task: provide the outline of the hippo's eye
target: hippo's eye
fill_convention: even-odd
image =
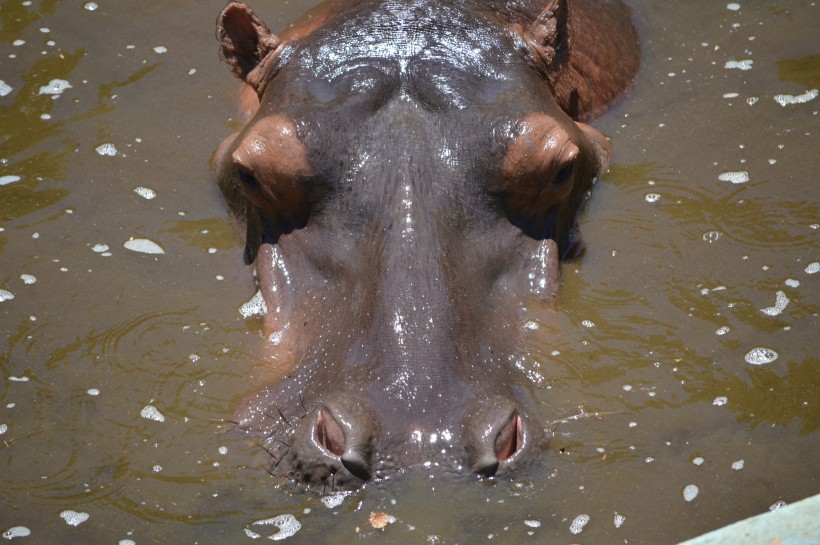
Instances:
[[[236,165],[239,171],[239,176],[240,180],[245,187],[252,190],[259,190],[259,184],[255,177],[249,172],[240,166]]]
[[[563,167],[556,175],[553,183],[556,185],[562,185],[572,180],[574,172],[574,160]]]

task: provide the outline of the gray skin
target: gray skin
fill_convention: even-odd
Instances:
[[[275,37],[245,4],[230,3],[219,18],[218,32],[225,61],[246,86],[243,101],[248,125],[224,141],[214,156],[215,173],[233,212],[247,224],[246,259],[255,264],[259,288],[267,307],[265,327],[279,379],[245,400],[234,417],[239,429],[255,435],[272,457],[270,472],[310,484],[351,488],[428,461],[442,469],[490,476],[507,474],[545,455],[546,434],[530,410],[530,395],[511,361],[521,343],[523,306],[555,299],[560,257],[578,249],[569,232],[594,178],[606,170],[610,147],[601,133],[579,121],[597,114],[628,87],[638,68],[639,47],[627,10],[618,1],[512,0],[505,3],[471,0],[362,0],[325,3]]]

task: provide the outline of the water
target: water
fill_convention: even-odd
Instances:
[[[818,387],[818,239],[817,138],[820,74],[816,37],[820,9],[814,2],[633,2],[643,46],[643,69],[629,96],[594,123],[613,140],[615,153],[610,174],[596,186],[581,223],[588,250],[581,260],[565,265],[558,310],[527,322],[527,351],[516,361],[539,404],[538,413],[555,433],[542,469],[512,482],[443,479],[425,468],[344,496],[292,493],[258,466],[265,456],[258,447],[222,431],[234,407],[273,373],[254,356],[262,345],[259,317],[242,318],[238,309],[255,294],[250,272],[241,264],[242,247],[208,175],[208,156],[238,124],[232,119],[234,82],[217,54],[213,23],[225,2],[193,1],[91,3],[3,0],[0,4],[0,334],[0,530],[31,543],[247,543],[251,533],[295,543],[348,543],[357,538],[386,543],[672,543],[816,493],[820,487]],[[307,7],[272,3],[256,9],[275,30]],[[165,254],[146,254],[125,249],[126,241],[143,239],[160,246]]]

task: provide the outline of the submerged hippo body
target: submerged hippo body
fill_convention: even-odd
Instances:
[[[474,0],[333,0],[312,11],[277,38],[245,4],[229,3],[218,21],[222,52],[232,71],[247,84],[248,125],[224,141],[214,156],[219,183],[235,214],[247,222],[246,258],[255,264],[259,288],[266,305],[265,330],[282,378],[246,400],[236,413],[238,428],[258,435],[271,456],[271,471],[303,482],[350,487],[429,461],[442,468],[488,475],[504,474],[544,453],[545,433],[528,408],[527,392],[512,361],[521,340],[523,305],[551,301],[557,289],[560,256],[572,250],[570,232],[581,201],[608,161],[609,146],[602,134],[578,121],[602,110],[628,86],[637,69],[639,47],[627,12],[620,3],[558,0],[512,0],[503,4]]]

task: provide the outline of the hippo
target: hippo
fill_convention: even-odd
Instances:
[[[493,478],[512,476],[545,457],[549,433],[533,414],[531,391],[513,361],[521,346],[527,308],[549,308],[557,295],[561,258],[578,255],[580,244],[573,225],[595,179],[605,173],[612,148],[602,133],[584,123],[603,111],[629,87],[639,67],[639,44],[628,9],[618,0],[330,0],[305,14],[277,37],[245,3],[230,2],[219,17],[217,32],[223,60],[243,83],[243,128],[223,141],[212,158],[215,177],[233,214],[245,224],[245,263],[252,264],[264,309],[265,350],[277,378],[243,400],[233,419],[237,429],[252,436],[267,451],[269,473],[305,487],[353,488],[425,465],[447,473]]]

